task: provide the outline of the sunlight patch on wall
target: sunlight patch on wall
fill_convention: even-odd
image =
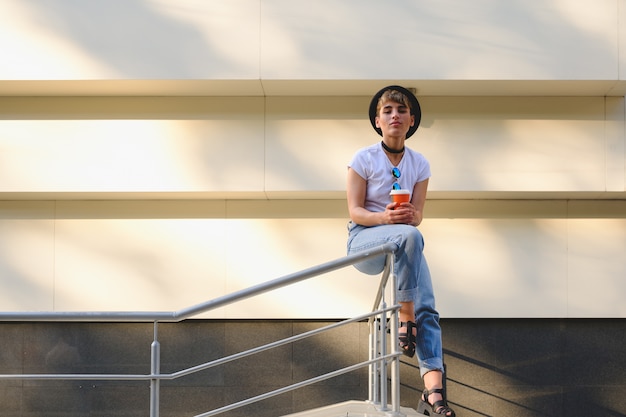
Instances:
[[[54,285],[53,281],[54,247],[53,237],[54,233],[54,222],[50,219],[31,219],[25,220],[0,218],[0,285],[3,289],[0,293],[0,309],[6,311],[23,311],[52,309]]]
[[[203,120],[74,120],[70,122],[54,120],[24,121],[19,120],[0,122],[0,174],[2,191],[86,191],[94,192],[113,191],[263,191],[263,143],[250,136],[248,124],[221,123]],[[235,160],[224,158],[225,153],[235,150],[239,157]],[[227,135],[234,143],[222,141]]]
[[[624,256],[626,252],[626,219],[569,219],[569,250],[568,265],[570,278],[568,287],[569,313],[570,317],[615,317],[626,318],[626,305],[623,298],[626,293],[626,264]]]
[[[74,219],[57,221],[57,241],[55,274],[56,286],[55,309],[60,310],[176,310],[224,294],[223,279],[225,267],[224,259],[225,249],[223,245],[225,231],[223,221],[207,219],[200,220],[188,219],[143,220],[131,219]],[[221,313],[212,311],[213,316]]]
[[[86,74],[97,74],[103,78],[116,76],[115,71],[85,51],[71,39],[51,29],[33,9],[37,3],[20,1],[4,1],[0,18],[0,48],[7,59],[3,59],[3,63],[0,67],[0,78],[6,80],[51,80],[83,79]]]
[[[567,227],[565,219],[428,219],[422,227],[426,241],[425,252],[430,265],[436,294],[441,314],[445,317],[467,316],[482,317],[560,317],[566,316],[567,264]]]
[[[240,220],[228,222],[228,292],[239,290],[290,274],[345,256],[347,234],[344,219],[317,219],[313,220],[299,219],[267,219],[263,220]],[[368,277],[351,266],[320,277],[286,287],[269,294],[249,299],[229,308],[228,317],[303,317],[335,318],[364,313],[371,309],[379,277]],[[317,231],[314,235],[310,233],[312,227]]]

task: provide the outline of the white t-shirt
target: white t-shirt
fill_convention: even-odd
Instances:
[[[392,174],[393,165],[388,159],[380,142],[359,150],[354,156],[348,166],[354,170],[358,175],[365,179],[367,184],[364,209],[374,212],[382,212],[390,201],[390,193],[394,183],[398,182],[401,188],[413,191],[415,184],[431,177],[430,164],[423,155],[406,147],[403,157],[397,167],[401,173],[400,178],[396,179]]]

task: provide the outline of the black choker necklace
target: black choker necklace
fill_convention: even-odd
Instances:
[[[387,146],[384,142],[385,141],[381,141],[381,144],[382,146],[387,152],[395,154],[399,154],[404,152],[405,148],[404,146],[400,149],[399,150],[393,149]]]

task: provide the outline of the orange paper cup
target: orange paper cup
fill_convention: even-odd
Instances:
[[[410,200],[410,190],[401,189],[399,190],[392,190],[390,193],[391,199],[393,203],[394,201],[398,205],[403,202],[409,202]]]

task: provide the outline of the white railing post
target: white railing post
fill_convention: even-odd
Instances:
[[[379,362],[371,362],[368,368],[369,372],[368,385],[368,398],[371,403],[378,404],[380,400],[378,393],[377,378],[379,366]],[[373,360],[378,358],[378,338],[377,325],[379,318],[375,316],[369,319],[369,360]]]
[[[391,361],[390,365],[391,369],[391,391],[392,397],[391,401],[392,405],[392,411],[395,415],[400,413],[400,357],[396,355]],[[391,314],[391,337],[392,353],[399,353],[398,336],[398,328],[399,324],[398,315],[398,310],[396,309]],[[395,255],[392,253],[387,255],[387,260],[391,265],[391,286],[390,295],[392,306],[397,304],[396,290],[397,286],[397,279],[396,272],[394,268],[394,259]]]
[[[150,417],[159,417],[160,411],[160,380],[158,376],[160,373],[160,344],[158,340],[158,321],[154,321],[154,338],[151,347],[151,374],[152,378],[150,382]]]

